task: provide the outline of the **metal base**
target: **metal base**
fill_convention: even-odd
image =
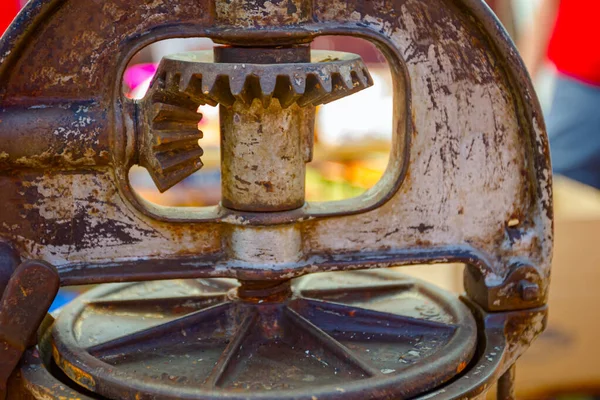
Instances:
[[[470,310],[454,296],[391,271],[366,271],[362,272],[314,274],[294,281],[290,291],[272,290],[273,296],[246,297],[259,289],[237,290],[236,281],[220,279],[188,280],[103,286],[87,294],[65,309],[55,323],[52,341],[54,360],[64,373],[78,384],[109,399],[300,399],[396,399],[413,397],[442,385],[465,369],[476,351],[477,327]]]
[[[506,389],[512,381],[512,373],[506,373],[535,337],[543,330],[547,311],[546,307],[528,310],[497,313],[487,313],[466,299],[462,299],[470,307],[478,326],[477,350],[470,364],[450,382],[442,385],[432,391],[413,397],[414,400],[474,400],[485,399],[488,392],[501,380],[499,387],[500,398],[506,398]],[[76,398],[82,400],[104,400],[108,398],[88,391],[66,376],[56,365],[52,358],[52,340],[51,329],[44,330],[38,348],[33,348],[27,351],[19,369],[13,375],[9,381],[8,399],[14,400],[58,400],[68,398]],[[125,307],[120,307],[120,317],[117,319],[117,307],[112,311],[113,325],[96,325],[96,329],[106,328],[106,333],[120,328],[119,319],[123,322],[129,319],[141,323],[152,324],[148,319],[156,323],[152,313],[147,312],[145,317],[134,319]],[[190,311],[189,304],[181,308],[172,307],[171,319]],[[373,393],[370,398],[390,399],[399,400],[404,396],[392,396],[385,393]],[[147,291],[152,291],[159,286],[167,289],[169,285],[151,283],[143,284]],[[308,389],[305,393],[299,394],[297,398],[312,400],[312,395]],[[80,381],[85,376],[85,372],[73,367],[72,374],[81,374]],[[159,399],[165,397],[138,394],[140,399],[151,398]],[[87,332],[88,327],[80,325],[76,328],[79,333]],[[336,394],[338,400],[347,398],[345,393],[340,392]],[[160,297],[162,292],[154,292],[154,298]],[[376,296],[383,300],[386,296]],[[136,286],[127,286],[134,290]],[[177,285],[170,285],[173,289]],[[166,386],[166,390],[173,386]],[[119,300],[113,297],[112,301]],[[125,398],[121,396],[112,398]]]

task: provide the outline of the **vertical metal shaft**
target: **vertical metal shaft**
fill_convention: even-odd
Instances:
[[[311,158],[315,110],[314,106],[299,107],[295,102],[284,108],[276,97],[264,103],[258,95],[252,102],[237,99],[232,106],[220,105],[221,134],[222,205],[230,209],[247,212],[279,212],[301,208],[305,201],[305,164]],[[302,254],[301,232],[294,226],[258,227],[247,227],[232,226],[227,239],[230,257],[249,266],[277,265],[298,261]],[[310,61],[310,48],[306,46],[293,46],[285,48],[269,48],[215,47],[215,63],[237,63],[242,69],[247,64],[305,63]],[[250,282],[243,282],[240,291],[241,297],[248,298],[259,295],[270,296],[272,283],[258,283],[259,291]],[[261,77],[249,77],[256,80],[249,87],[253,95],[262,94]]]
[[[268,105],[257,99],[250,103],[238,99],[232,106],[220,106],[221,130],[222,203],[225,207],[239,211],[256,212],[274,212],[292,210],[303,206],[305,199],[305,163],[308,161],[306,147],[312,144],[308,138],[313,135],[315,107],[311,106],[301,107],[294,103],[284,109],[277,99],[272,99]],[[243,48],[221,47],[215,48],[215,61],[223,63],[238,63],[242,69],[245,64],[281,63],[298,63],[310,61],[310,50],[306,45],[286,48]],[[262,91],[258,78],[252,90]]]
[[[295,209],[303,206],[305,199],[305,172],[304,129],[313,122],[314,106],[307,111],[294,104],[284,110],[276,99],[266,109],[257,99],[249,106],[237,100],[232,107],[221,106],[220,114],[221,118],[222,180],[222,203],[225,207],[241,211],[258,212],[275,212]]]
[[[513,364],[502,376],[498,382],[497,395],[497,400],[516,400],[515,387],[516,365]]]

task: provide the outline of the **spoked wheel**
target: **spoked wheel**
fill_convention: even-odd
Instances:
[[[53,357],[58,366],[75,382],[109,399],[390,399],[408,398],[432,390],[453,378],[467,366],[476,349],[476,324],[468,308],[452,295],[393,271],[363,271],[313,274],[288,283],[266,284],[261,288],[238,284],[235,280],[207,279],[108,285],[89,292],[62,311],[53,330]]]

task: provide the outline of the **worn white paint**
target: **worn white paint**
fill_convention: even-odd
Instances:
[[[513,241],[506,236],[505,228],[515,215],[528,214],[527,204],[531,201],[522,171],[527,170],[526,157],[527,143],[523,135],[519,118],[506,77],[494,62],[494,57],[486,55],[486,48],[473,46],[475,40],[471,28],[451,13],[433,26],[422,15],[408,13],[409,9],[420,9],[427,14],[427,7],[408,0],[400,13],[399,20],[402,28],[394,28],[380,18],[353,12],[349,17],[367,23],[372,30],[385,32],[405,57],[410,78],[412,113],[414,124],[410,154],[409,172],[399,192],[384,206],[371,212],[346,218],[317,221],[306,238],[306,246],[315,251],[374,251],[386,249],[429,247],[446,248],[453,245],[468,245],[491,256],[493,273],[485,277],[488,284],[499,283],[507,271],[511,254],[529,255],[546,270],[549,266],[547,259],[538,258],[539,252],[534,243],[544,242],[547,249],[552,246],[540,232],[550,223],[546,219]],[[480,61],[469,66],[470,70],[466,74],[456,51],[457,44]],[[422,38],[427,30],[438,33],[435,40]],[[321,15],[322,19],[333,18],[338,9],[332,7],[327,9],[332,15]],[[538,136],[544,133],[536,127]],[[503,255],[500,259],[491,255]]]
[[[272,266],[278,264],[289,264],[299,262],[303,255],[302,250],[301,232],[297,227],[293,226],[275,227],[271,228],[265,227],[236,227],[231,229],[228,241],[228,246],[231,258],[233,263],[242,262],[245,266],[259,268],[267,265]]]
[[[38,214],[48,222],[48,226],[54,229],[61,226],[73,227],[83,210],[86,218],[77,222],[79,228],[85,231],[83,235],[64,238],[74,243],[63,245],[44,245],[22,237],[16,238],[25,252],[25,257],[43,259],[52,263],[59,267],[65,264],[81,262],[94,262],[100,260],[124,260],[160,257],[176,254],[181,256],[218,251],[220,247],[219,231],[201,231],[185,225],[179,229],[172,229],[166,224],[150,220],[140,214],[133,212],[131,206],[125,203],[116,188],[111,174],[107,172],[95,174],[54,174],[43,175],[31,182],[23,181],[24,187],[34,187],[40,195],[38,203],[28,204],[30,212]],[[58,233],[52,230],[44,233],[50,243],[56,239],[53,235],[65,235],[64,229]],[[123,242],[123,236],[129,237],[129,243]],[[115,234],[114,225],[118,228],[120,234]]]
[[[390,40],[407,62],[408,82],[396,81],[397,87],[407,86],[406,93],[397,93],[395,107],[402,112],[407,103],[411,108],[396,118],[413,120],[409,160],[403,160],[401,124],[396,125],[399,142],[390,162],[391,171],[374,190],[367,193],[362,199],[369,202],[381,195],[377,190],[389,188],[390,176],[397,174],[404,162],[408,161],[408,173],[400,189],[389,202],[378,209],[351,217],[307,220],[303,222],[302,252],[313,257],[298,264],[298,269],[307,272],[317,268],[319,254],[414,250],[421,247],[472,248],[490,261],[492,271],[485,277],[488,284],[500,282],[513,258],[527,258],[545,274],[549,272],[551,246],[551,223],[544,210],[550,203],[550,189],[543,180],[551,171],[538,171],[542,191],[529,191],[522,170],[531,171],[532,152],[544,152],[543,129],[533,121],[526,121],[516,97],[527,102],[533,94],[530,87],[513,87],[509,77],[511,71],[490,52],[477,27],[451,2],[442,3],[407,0],[395,12],[396,22],[385,15],[368,15],[350,7],[350,1],[329,2],[325,8],[313,2],[315,18],[320,22],[348,21]],[[247,219],[229,215],[222,225],[206,225],[180,222],[171,225],[146,216],[123,200],[112,175],[103,171],[95,180],[82,176],[49,174],[31,183],[40,188],[39,202],[26,205],[68,227],[74,210],[98,208],[98,213],[87,218],[86,224],[92,228],[104,221],[118,221],[136,244],[126,243],[114,235],[101,235],[94,244],[83,237],[84,248],[45,245],[22,237],[8,225],[3,235],[17,238],[26,256],[46,259],[59,265],[75,262],[198,255],[219,252],[222,248],[221,227],[231,222],[245,226]],[[24,61],[15,62],[15,68],[28,76],[50,98],[68,93],[96,95],[104,83],[98,71],[71,64],[73,60],[95,60],[94,65],[111,65],[106,60],[114,60],[115,44],[132,34],[140,34],[154,25],[153,18],[166,18],[162,12],[151,15],[157,6],[168,11],[173,19],[182,22],[193,20],[198,26],[209,23],[210,14],[193,5],[177,12],[166,1],[156,1],[139,11],[148,15],[132,32],[121,31],[125,24],[106,24],[111,42],[98,41],[93,35],[79,35],[81,42],[63,60],[53,61],[41,68],[31,61],[46,48],[59,48],[54,37],[20,53]],[[121,2],[117,9],[94,3],[87,5],[103,24],[132,14],[133,7]],[[95,123],[84,118],[77,119],[57,133],[82,140],[81,126]],[[507,237],[507,224],[516,218],[527,224],[517,239]],[[58,11],[55,18],[67,20],[68,13],[82,13],[80,3],[73,1]],[[370,10],[389,9],[389,3],[377,0],[368,3]],[[85,198],[81,190],[98,189],[100,194]],[[223,19],[237,17],[221,9]],[[427,14],[438,11],[435,19],[424,18]],[[128,140],[126,145],[132,151],[133,140]],[[523,220],[523,216],[534,216],[532,221]],[[131,129],[133,122],[124,118]],[[96,206],[95,199],[105,202]],[[264,11],[256,10],[255,17]]]

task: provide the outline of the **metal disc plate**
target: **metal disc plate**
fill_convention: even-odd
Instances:
[[[466,367],[475,351],[477,330],[472,314],[457,298],[438,289],[395,272],[387,270],[312,274],[293,282],[293,297],[283,302],[241,302],[236,297],[236,280],[206,279],[104,285],[82,296],[62,311],[53,329],[53,354],[55,362],[69,377],[81,385],[110,399],[389,399],[408,398],[436,388],[454,377]]]

